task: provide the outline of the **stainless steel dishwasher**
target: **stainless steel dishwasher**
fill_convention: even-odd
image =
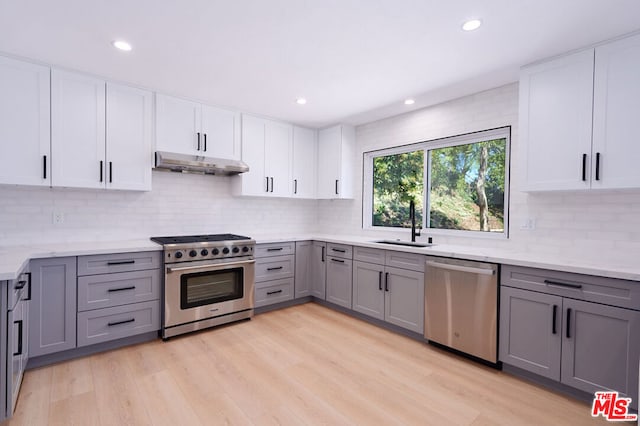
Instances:
[[[425,273],[425,338],[432,342],[446,346],[497,365],[497,277],[498,265],[493,264],[447,258],[427,257]]]

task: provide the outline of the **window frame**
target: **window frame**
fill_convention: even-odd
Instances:
[[[373,226],[373,160],[378,157],[405,153],[420,150],[424,151],[425,166],[423,170],[423,222],[420,231],[426,234],[461,237],[501,239],[507,239],[509,235],[510,166],[511,162],[511,125],[497,128],[419,142],[370,151],[363,152],[363,184],[362,225],[364,230],[371,230],[397,233],[408,228],[378,226]],[[505,179],[504,202],[504,232],[491,232],[467,230],[439,229],[427,227],[430,222],[431,156],[429,150],[469,144],[505,138]]]

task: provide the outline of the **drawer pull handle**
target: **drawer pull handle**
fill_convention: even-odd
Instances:
[[[272,295],[276,294],[281,293],[284,291],[280,289],[280,290],[271,291],[266,293],[268,295]]]
[[[577,284],[567,283],[550,280],[544,280],[544,283],[548,285],[552,285],[557,286],[570,288],[575,289],[581,289],[583,285]]]
[[[282,251],[283,249],[283,247],[280,247],[276,248],[268,248],[267,251],[269,252],[278,251]]]
[[[268,271],[282,270],[284,266],[278,266],[280,267],[275,267],[267,268],[267,272]]]
[[[333,258],[331,259],[333,262],[344,263],[346,262],[343,260]]]
[[[342,253],[346,253],[346,250],[342,249],[332,248],[332,251]]]
[[[135,318],[130,318],[132,319],[122,320],[123,321],[109,322],[108,325],[109,327],[118,325],[123,324],[130,323],[135,321]]]
[[[125,260],[123,261],[113,261],[107,262],[107,265],[110,266],[118,265],[133,264],[135,263],[135,260]]]
[[[24,288],[27,283],[27,281],[25,280],[20,280],[14,288],[16,290],[20,290]]]
[[[133,286],[128,286],[130,287],[112,288],[111,288],[106,291],[111,292],[117,292],[122,291],[133,290],[137,287]]]
[[[553,305],[552,320],[552,334],[557,334],[557,328],[556,321],[558,305]]]

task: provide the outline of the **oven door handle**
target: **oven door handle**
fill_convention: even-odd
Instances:
[[[221,267],[225,267],[219,269],[227,269],[227,267],[232,266],[247,265],[255,263],[255,260],[248,260],[250,261],[245,261],[225,263],[213,264],[193,266],[180,267],[176,268],[172,267],[166,267],[168,273],[188,270],[201,269],[215,269]]]

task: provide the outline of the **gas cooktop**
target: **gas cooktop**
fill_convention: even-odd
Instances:
[[[151,240],[162,245],[173,244],[186,244],[195,243],[218,242],[232,241],[251,240],[250,237],[232,234],[210,234],[206,235],[175,236],[159,237],[152,237]]]

